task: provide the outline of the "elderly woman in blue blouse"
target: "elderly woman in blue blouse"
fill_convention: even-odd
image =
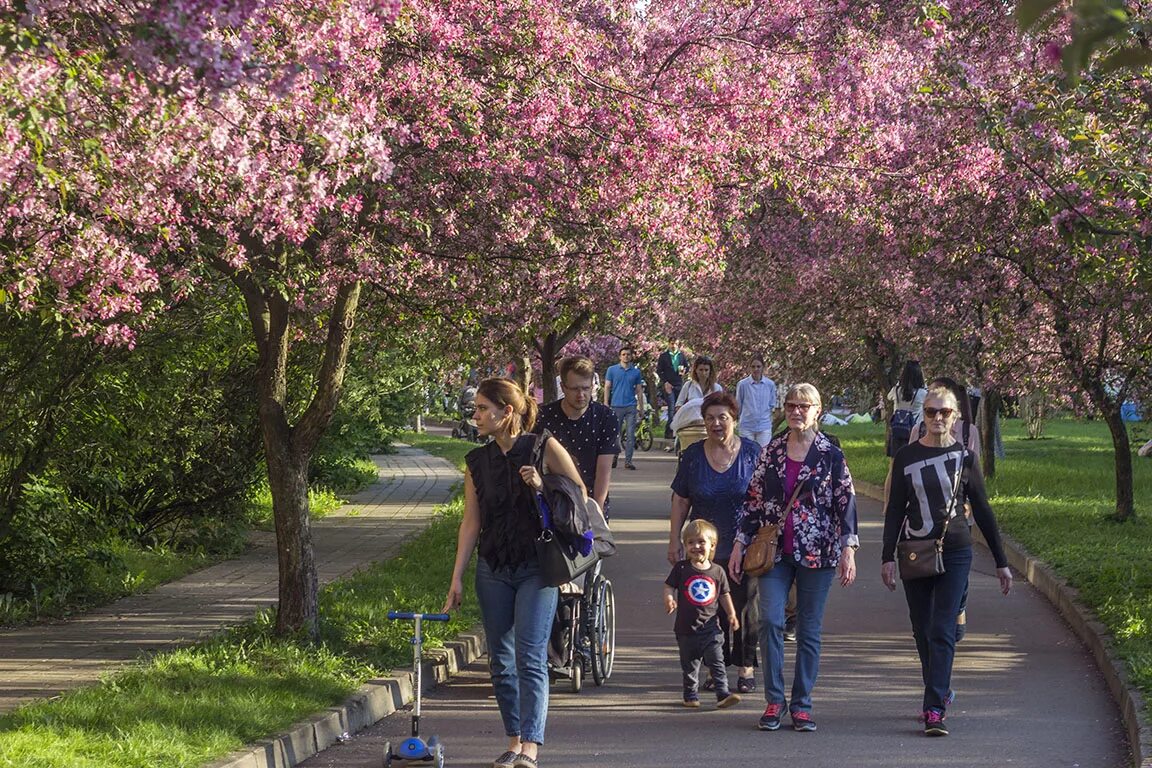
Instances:
[[[767,707],[757,726],[762,730],[777,730],[787,709],[795,731],[815,731],[811,693],[818,675],[823,614],[833,578],[847,588],[856,578],[855,550],[858,545],[856,505],[853,484],[842,451],[818,430],[821,407],[820,393],[810,383],[791,386],[784,399],[784,413],[789,430],[768,443],[753,474],[737,525],[736,538],[728,569],[734,580],[741,578],[744,549],[762,525],[772,523],[781,526],[774,568],[759,577],[760,641]],[[790,701],[786,699],[783,675],[785,607],[793,583],[797,593],[796,661]]]
[[[714,562],[727,569],[736,530],[736,523],[761,448],[756,441],[736,436],[735,429],[739,415],[739,407],[732,395],[719,391],[708,394],[702,401],[701,410],[707,433],[705,439],[684,449],[672,486],[673,490],[667,560],[673,564],[684,558],[681,542],[681,530],[689,519],[703,519],[715,525],[719,533]],[[748,592],[748,583],[733,580],[730,593],[741,627],[731,631],[723,617],[725,664],[738,667],[737,691],[745,694],[754,690],[757,646],[757,637],[752,628],[758,626],[755,591]]]

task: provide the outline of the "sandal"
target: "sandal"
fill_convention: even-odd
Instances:
[[[742,694],[745,694],[754,692],[756,688],[755,677],[738,677],[737,684],[737,691]]]
[[[536,759],[524,754],[518,754],[513,764],[514,768],[538,768],[538,763]]]
[[[493,768],[514,768],[516,758],[518,757],[518,753],[509,750],[506,751],[491,764]]]

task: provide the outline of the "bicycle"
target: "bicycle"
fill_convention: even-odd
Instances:
[[[635,432],[635,443],[636,447],[645,452],[650,451],[653,445],[653,432],[651,418],[651,410],[647,409],[637,414],[637,418]],[[626,441],[626,434],[627,424],[621,424],[621,445]]]

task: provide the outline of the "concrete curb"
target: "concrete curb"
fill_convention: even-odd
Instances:
[[[1111,693],[1121,712],[1128,738],[1134,768],[1152,768],[1152,729],[1144,715],[1144,699],[1140,692],[1128,684],[1128,674],[1123,661],[1117,657],[1109,632],[1093,615],[1091,611],[1079,603],[1077,590],[1069,585],[1046,564],[1026,552],[1023,546],[1005,534],[1001,533],[1003,544],[1011,566],[1025,577],[1052,604],[1091,653],[1107,684]],[[855,485],[858,492],[883,502],[883,487],[856,480]],[[978,527],[973,526],[974,539],[982,545],[986,543]]]
[[[393,677],[370,680],[341,705],[329,708],[293,726],[285,732],[257,743],[210,764],[204,768],[290,768],[394,713],[413,700],[413,674],[408,672]],[[485,641],[482,629],[478,628],[445,643],[444,647],[424,651],[424,671],[425,690],[447,681],[463,667],[473,662],[485,652]]]

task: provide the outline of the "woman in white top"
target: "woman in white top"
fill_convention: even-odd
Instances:
[[[702,399],[707,395],[717,391],[722,391],[723,387],[716,381],[717,371],[712,359],[706,356],[702,355],[697,357],[693,364],[689,378],[681,389],[676,402],[677,409],[692,399]]]

